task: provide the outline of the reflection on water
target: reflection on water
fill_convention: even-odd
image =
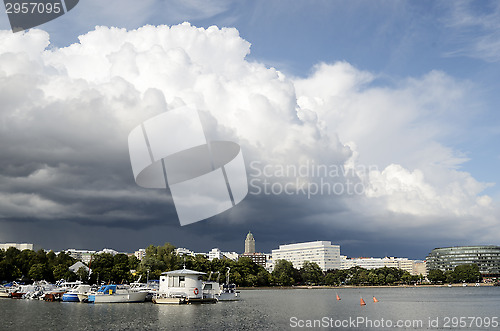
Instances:
[[[443,328],[446,318],[450,319],[448,329],[453,329],[451,317],[476,317],[475,321],[467,318],[466,323],[476,323],[468,329],[492,329],[485,326],[486,317],[499,319],[500,288],[496,287],[410,288],[360,288],[279,290],[264,290],[242,291],[242,300],[237,302],[221,302],[216,304],[198,305],[155,305],[151,303],[133,304],[86,304],[0,299],[1,330],[59,330],[63,329],[84,330],[147,330],[166,329],[205,330],[228,329],[235,330],[288,329],[292,326],[306,325],[316,320],[334,327],[344,321],[370,321],[378,324],[381,320],[394,322],[400,320],[421,321],[423,328],[429,328],[429,322],[438,319],[439,327]],[[366,306],[360,306],[360,297],[366,302]],[[352,323],[340,329],[354,328]],[[358,324],[357,328],[366,328],[366,325]],[[378,303],[373,303],[372,296],[378,299]],[[342,300],[336,300],[337,293]]]

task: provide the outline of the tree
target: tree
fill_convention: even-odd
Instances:
[[[481,276],[478,265],[474,264],[464,264],[466,265],[462,265],[456,266],[453,272],[454,280],[457,282],[476,282],[480,280]]]
[[[43,264],[39,263],[32,265],[29,271],[28,276],[31,279],[37,281],[44,279],[45,277],[47,266]]]
[[[297,278],[296,279],[297,270],[293,266],[291,262],[284,260],[277,260],[274,269],[272,273],[272,279],[276,284],[285,286],[289,286],[295,283]]]
[[[64,264],[60,264],[54,267],[53,273],[54,279],[59,280],[63,279],[67,281],[73,281],[77,279],[76,274],[70,271],[68,266]]]
[[[447,283],[453,283],[457,280],[455,280],[455,275],[453,271],[446,271],[444,274],[445,279]]]
[[[431,270],[430,270],[427,277],[430,282],[434,284],[439,283],[445,282],[446,281],[446,277],[441,269],[433,269]]]
[[[300,270],[300,274],[303,281],[308,284],[318,284],[322,282],[323,280],[323,274],[322,270],[317,263],[313,262],[305,261],[304,262],[301,269]]]
[[[396,280],[396,279],[392,273],[391,273],[387,274],[387,275],[385,280],[387,284],[393,284]]]

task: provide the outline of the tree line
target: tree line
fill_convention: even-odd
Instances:
[[[479,269],[478,265],[474,264],[466,264],[462,265],[459,265],[454,268],[454,270],[450,270],[445,272],[439,269],[430,270],[427,277],[430,282],[435,284],[444,283],[467,283],[480,282],[482,279]]]
[[[51,282],[63,279],[70,281],[81,280],[90,284],[101,283],[127,283],[135,281],[141,276],[141,281],[159,279],[162,272],[186,268],[207,273],[205,279],[219,280],[220,284],[226,282],[227,271],[230,267],[230,282],[240,286],[281,286],[304,285],[386,285],[413,284],[423,281],[424,277],[412,275],[407,271],[391,267],[386,267],[370,270],[359,267],[342,270],[333,269],[323,272],[317,263],[305,261],[300,269],[296,269],[291,262],[284,260],[275,261],[274,271],[270,273],[263,267],[255,263],[249,258],[242,257],[235,261],[228,259],[214,259],[210,262],[204,255],[189,256],[176,254],[175,247],[169,243],[160,246],[147,246],[145,257],[140,261],[134,256],[104,253],[93,256],[89,265],[91,273],[82,267],[75,273],[67,269],[78,260],[63,252],[56,254],[52,252],[26,250],[20,251],[15,248],[0,251],[0,281],[6,282],[15,280],[28,282],[42,279]],[[429,281],[434,283],[445,282],[477,282],[481,277],[477,265],[457,266],[454,271],[444,273],[439,270],[431,270],[428,276]]]

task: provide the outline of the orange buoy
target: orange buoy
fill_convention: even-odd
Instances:
[[[376,297],[373,296],[373,301],[374,303],[379,302],[378,298],[377,300]]]
[[[360,299],[360,306],[362,306],[366,305],[365,301],[361,298]]]
[[[337,293],[336,296],[336,300],[340,301],[341,299]]]

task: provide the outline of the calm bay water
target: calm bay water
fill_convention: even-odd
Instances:
[[[270,290],[251,290],[241,291],[242,300],[237,302],[221,302],[216,304],[198,305],[156,305],[151,303],[133,304],[89,304],[0,299],[0,330],[168,330],[279,330],[294,329],[314,323],[320,327],[328,326],[334,329],[368,329],[371,325],[373,329],[459,329],[461,316],[466,325],[461,329],[483,330],[500,329],[500,325],[493,329],[496,323],[490,323],[500,319],[500,287],[410,288],[361,288]],[[388,328],[388,322],[394,325],[399,321],[408,326]],[[361,296],[365,301],[367,306],[359,306]],[[372,303],[373,295],[378,299],[379,303]],[[341,297],[341,301],[336,301],[336,293]]]

